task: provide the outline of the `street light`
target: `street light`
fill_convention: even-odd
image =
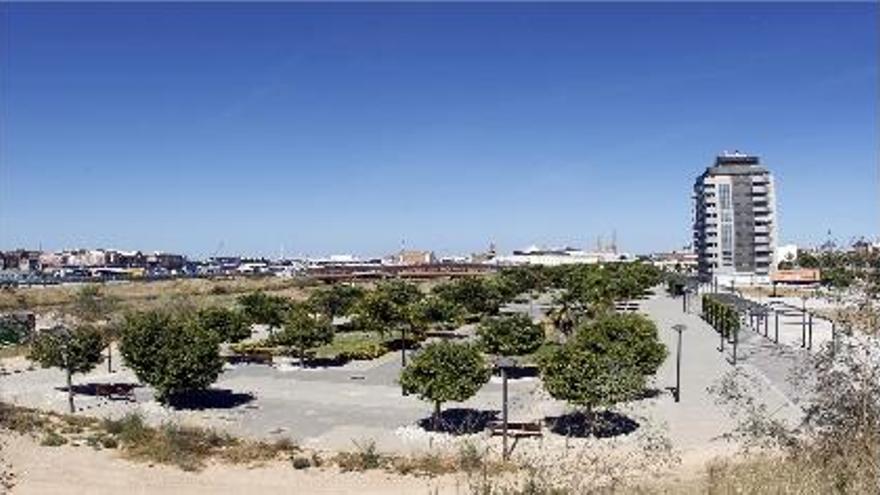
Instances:
[[[677,324],[672,327],[678,334],[677,347],[676,370],[676,377],[675,400],[676,403],[680,402],[681,389],[680,384],[681,357],[682,355],[682,334],[686,327],[684,324]]]
[[[508,460],[508,380],[507,369],[516,366],[516,362],[512,357],[501,356],[496,361],[496,366],[500,369],[502,377],[502,432],[503,438],[502,453],[502,457],[504,461]]]

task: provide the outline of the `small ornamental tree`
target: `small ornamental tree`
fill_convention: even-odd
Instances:
[[[286,315],[283,330],[270,339],[273,344],[289,346],[295,348],[300,359],[300,365],[305,366],[305,353],[310,349],[332,342],[334,334],[332,324],[328,317],[321,314],[312,314],[308,305],[299,304],[292,307]]]
[[[219,307],[209,307],[199,311],[197,316],[202,327],[210,331],[215,333],[220,341],[232,343],[239,342],[251,336],[251,330],[249,321],[240,311]]]
[[[631,354],[634,361],[643,375],[653,375],[667,357],[667,350],[665,345],[659,340],[656,325],[645,316],[637,314],[609,314],[586,324],[577,330],[574,337],[582,346],[591,348],[597,352],[602,352],[619,344]]]
[[[140,381],[153,387],[160,402],[167,403],[176,396],[191,392],[205,389],[215,382],[222,370],[223,362],[219,353],[220,339],[215,331],[206,327],[198,316],[191,313],[177,313],[156,310],[127,315],[121,327],[120,348],[126,363],[135,373]]]
[[[477,328],[477,333],[480,339],[480,345],[487,353],[506,356],[516,356],[530,353],[538,349],[544,341],[544,332],[540,325],[534,323],[528,315],[518,314],[513,314],[484,319]]]
[[[478,347],[472,344],[442,341],[427,344],[422,351],[415,356],[401,373],[400,380],[404,393],[416,394],[419,398],[434,404],[433,425],[435,431],[439,429],[442,403],[449,401],[463,401],[473,396],[490,379],[491,371]]]
[[[539,363],[543,385],[551,396],[583,409],[592,428],[594,409],[602,407],[609,407],[616,403],[630,399],[643,390],[645,383],[645,378],[631,352],[621,342],[615,342],[600,351],[576,339],[554,349],[542,358]]]
[[[102,359],[101,352],[103,345],[102,333],[94,327],[89,325],[82,325],[72,330],[62,326],[58,326],[39,332],[33,340],[31,344],[29,359],[38,362],[43,367],[53,367],[63,369],[66,373],[69,409],[70,413],[75,413],[72,375],[76,373],[86,373],[92,370]]]
[[[315,291],[309,296],[308,301],[312,308],[330,318],[345,316],[352,312],[358,302],[364,295],[365,291],[361,287],[346,285],[333,285],[328,288],[322,288]]]
[[[258,291],[238,297],[238,303],[241,305],[243,313],[251,323],[262,324],[267,325],[270,336],[274,334],[274,330],[282,325],[284,322],[285,315],[290,306],[290,301],[284,297],[268,295],[261,291]]]

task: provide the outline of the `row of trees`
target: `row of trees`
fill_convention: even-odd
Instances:
[[[543,385],[550,395],[582,409],[589,421],[596,409],[637,397],[645,390],[647,379],[655,373],[667,356],[666,347],[659,341],[656,326],[644,316],[633,314],[607,314],[595,320],[582,323],[564,344],[551,344],[549,350],[540,357],[538,363]],[[463,401],[473,396],[491,377],[491,364],[485,353],[510,356],[533,352],[544,343],[543,330],[524,315],[512,315],[485,321],[478,330],[479,340],[475,343],[459,343],[444,341],[428,344],[401,373],[400,382],[405,391],[433,404],[435,429],[439,423],[442,403],[449,401]]]
[[[651,265],[634,263],[603,266],[591,265],[573,265],[557,267],[527,267],[503,270],[488,282],[484,291],[492,296],[493,306],[472,305],[471,310],[482,310],[485,316],[477,330],[478,340],[474,343],[437,342],[428,345],[401,373],[400,382],[405,392],[414,394],[434,405],[434,423],[439,422],[443,402],[466,400],[474,395],[491,376],[491,363],[485,356],[520,356],[533,353],[543,346],[548,347],[537,359],[544,387],[551,396],[583,409],[589,419],[596,409],[634,398],[643,392],[648,378],[655,373],[666,357],[668,351],[658,338],[656,326],[642,315],[613,313],[614,301],[639,298],[662,280],[661,272]],[[553,326],[564,337],[562,343],[548,342],[543,328],[523,314],[492,316],[500,305],[518,296],[551,290],[556,293],[555,308],[550,315]],[[480,297],[481,291],[474,294],[461,290],[471,300]],[[456,293],[445,287],[439,292]]]
[[[68,381],[73,374],[89,372],[102,360],[101,349],[106,348],[109,362],[112,341],[118,339],[123,357],[141,381],[154,387],[159,400],[165,402],[174,396],[207,387],[215,381],[222,369],[219,346],[222,342],[237,342],[250,337],[252,324],[265,324],[270,332],[270,344],[289,347],[304,361],[308,350],[332,341],[334,333],[333,318],[349,317],[351,327],[384,335],[409,332],[409,340],[420,340],[429,327],[454,328],[467,319],[479,320],[480,350],[494,355],[520,355],[532,352],[544,343],[543,329],[524,316],[497,316],[500,306],[521,294],[556,289],[583,308],[606,304],[615,298],[639,295],[654,279],[640,264],[609,267],[576,267],[507,269],[492,277],[464,278],[437,286],[426,294],[415,285],[400,281],[382,283],[372,290],[346,285],[335,285],[315,290],[306,301],[293,301],[283,297],[257,292],[241,296],[235,308],[212,307],[198,310],[186,304],[175,305],[165,309],[131,313],[117,319],[119,303],[94,286],[88,286],[79,293],[73,308],[80,324],[71,329],[60,327],[54,331],[42,332],[32,347],[31,357],[42,364],[67,369]],[[613,289],[598,289],[601,280],[605,280]],[[582,323],[587,321],[580,315],[571,321]],[[601,313],[584,311],[593,318]]]

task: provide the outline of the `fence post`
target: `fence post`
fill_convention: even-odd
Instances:
[[[774,339],[776,344],[780,343],[779,342],[779,315],[778,311],[774,311],[775,323],[775,337]]]
[[[809,316],[808,335],[808,349],[810,350],[812,349],[813,331],[813,315],[811,312]]]

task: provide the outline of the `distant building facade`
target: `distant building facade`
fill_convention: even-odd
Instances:
[[[510,255],[495,256],[494,263],[500,265],[529,265],[556,266],[572,264],[593,264],[625,261],[629,261],[633,259],[629,254],[612,251],[604,252],[590,252],[570,247],[554,248],[543,248],[532,246],[523,250],[516,250]]]
[[[693,243],[697,258],[699,276],[705,280],[717,279],[721,284],[736,281],[740,283],[768,283],[773,270],[777,237],[775,194],[774,181],[771,172],[760,163],[759,157],[736,152],[726,153],[717,156],[714,164],[706,169],[695,181],[693,195],[694,202]]]
[[[436,263],[436,259],[435,255],[432,251],[410,250],[402,250],[395,256],[394,260],[396,264],[405,265],[414,265],[431,264]]]

